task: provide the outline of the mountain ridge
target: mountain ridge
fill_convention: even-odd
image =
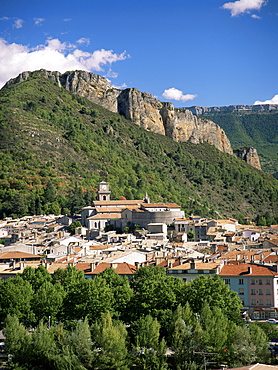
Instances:
[[[190,142],[177,142],[166,136],[146,130],[123,117],[104,108],[57,85],[53,79],[41,77],[41,73],[34,73],[20,83],[11,83],[0,90],[0,217],[10,216],[15,217],[32,214],[55,213],[71,214],[78,213],[82,207],[89,205],[96,196],[96,186],[101,181],[109,181],[112,190],[111,199],[119,199],[122,195],[128,199],[143,199],[147,191],[153,202],[174,202],[180,204],[187,215],[194,214],[213,217],[231,217],[243,219],[243,215],[255,218],[262,215],[273,225],[278,219],[278,182],[273,177],[255,169],[234,156],[220,151],[206,142],[197,145]]]
[[[200,117],[207,118],[217,123],[225,132],[229,139],[234,151],[237,151],[248,146],[256,149],[260,159],[262,170],[278,178],[278,105],[272,104],[265,104],[261,105],[235,105],[219,107],[185,107],[185,111],[189,110]]]
[[[169,102],[163,103],[152,96],[152,94],[145,92],[141,92],[135,88],[129,88],[122,90],[113,87],[104,77],[85,71],[72,71],[62,74],[54,70],[54,72],[43,70],[32,72],[23,72],[17,77],[7,82],[5,86],[9,86],[14,83],[19,83],[26,80],[34,73],[40,73],[42,77],[48,78],[57,83],[59,87],[63,87],[68,90],[93,102],[113,112],[119,113],[136,124],[148,130],[170,137],[176,141],[188,141],[195,144],[207,142],[223,152],[233,155],[233,151],[230,143],[223,129],[215,123],[209,120],[196,117],[188,110],[175,109],[173,104]]]
[[[251,113],[249,112],[255,113],[274,112],[278,112],[278,104],[260,104],[256,105],[237,105],[219,106],[209,107],[197,106],[185,107],[181,109],[189,110],[195,115],[199,116],[208,115],[212,113]]]

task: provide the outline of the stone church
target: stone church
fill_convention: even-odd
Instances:
[[[110,197],[111,193],[108,182],[100,182],[98,185],[98,200],[94,201],[92,206],[83,207],[81,214],[82,225],[93,231],[103,231],[106,225],[110,224],[116,228],[123,229],[128,224],[137,224],[142,228],[147,229],[149,223],[164,223],[168,225],[172,223],[177,218],[184,218],[184,211],[181,211],[180,206],[174,203],[151,203],[148,195],[142,200],[111,200]]]

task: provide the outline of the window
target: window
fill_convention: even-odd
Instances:
[[[271,295],[271,291],[268,287],[268,289],[266,289],[266,295]]]
[[[251,301],[251,305],[254,305],[252,306],[256,305],[256,299],[252,299]]]
[[[266,285],[270,285],[270,279],[266,279]]]
[[[230,279],[224,279],[224,280],[226,284],[230,284]]]
[[[251,279],[251,285],[255,285],[255,279]]]
[[[263,299],[259,299],[259,305],[263,305]]]
[[[259,285],[262,285],[262,279],[259,279]]]
[[[239,288],[239,293],[238,291],[239,295],[244,295],[244,288]]]
[[[256,290],[255,289],[251,289],[251,295],[256,295]]]
[[[268,298],[266,300],[266,305],[270,306],[271,304],[271,300],[272,299]]]
[[[259,289],[259,295],[263,295],[263,290],[261,289]]]
[[[243,285],[244,284],[244,280],[243,279],[239,279],[239,285]]]

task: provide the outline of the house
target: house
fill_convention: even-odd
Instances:
[[[210,276],[217,274],[220,271],[221,267],[221,263],[209,263],[199,262],[195,260],[191,260],[193,261],[191,262],[184,263],[168,269],[167,274],[174,277],[182,279],[184,281],[188,281],[192,280],[201,275]]]
[[[242,237],[245,239],[249,239],[251,241],[255,241],[259,239],[260,235],[260,231],[255,229],[253,229],[247,228],[249,229],[244,229],[242,232]]]
[[[242,263],[238,264],[227,264],[223,266],[219,274],[219,275],[230,287],[233,291],[237,292],[244,306],[248,310],[249,316],[253,319],[261,319],[274,318],[278,317],[278,294],[277,290],[278,278],[277,265],[273,267],[269,266],[250,263]]]
[[[41,256],[31,254],[17,251],[13,251],[15,252],[6,252],[0,253],[0,262],[1,264],[10,263],[16,263],[26,261],[39,261],[41,260]]]

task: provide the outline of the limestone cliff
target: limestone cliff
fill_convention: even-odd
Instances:
[[[224,131],[216,124],[212,121],[194,116],[189,110],[183,109],[175,109],[172,103],[163,103],[156,99],[149,93],[141,92],[135,88],[130,88],[122,90],[113,87],[104,77],[85,71],[81,71],[67,72],[63,74],[56,72],[42,70],[34,72],[24,72],[15,79],[9,81],[6,85],[26,80],[33,74],[39,74],[43,77],[52,79],[59,86],[88,99],[95,103],[100,105],[111,111],[121,114],[136,124],[148,130],[171,137],[174,141],[189,141],[196,144],[200,143],[207,142],[222,151],[232,155],[233,153],[230,143]]]
[[[195,106],[184,108],[188,110],[189,110],[194,114],[198,116],[203,116],[218,113],[252,113],[273,112],[277,112],[278,110],[278,105],[276,104],[262,104],[258,105],[237,105],[223,106],[207,107]]]
[[[254,167],[260,170],[261,170],[261,167],[259,157],[256,149],[251,147],[245,147],[243,148],[234,150],[234,154],[240,158],[244,160],[249,164]]]

